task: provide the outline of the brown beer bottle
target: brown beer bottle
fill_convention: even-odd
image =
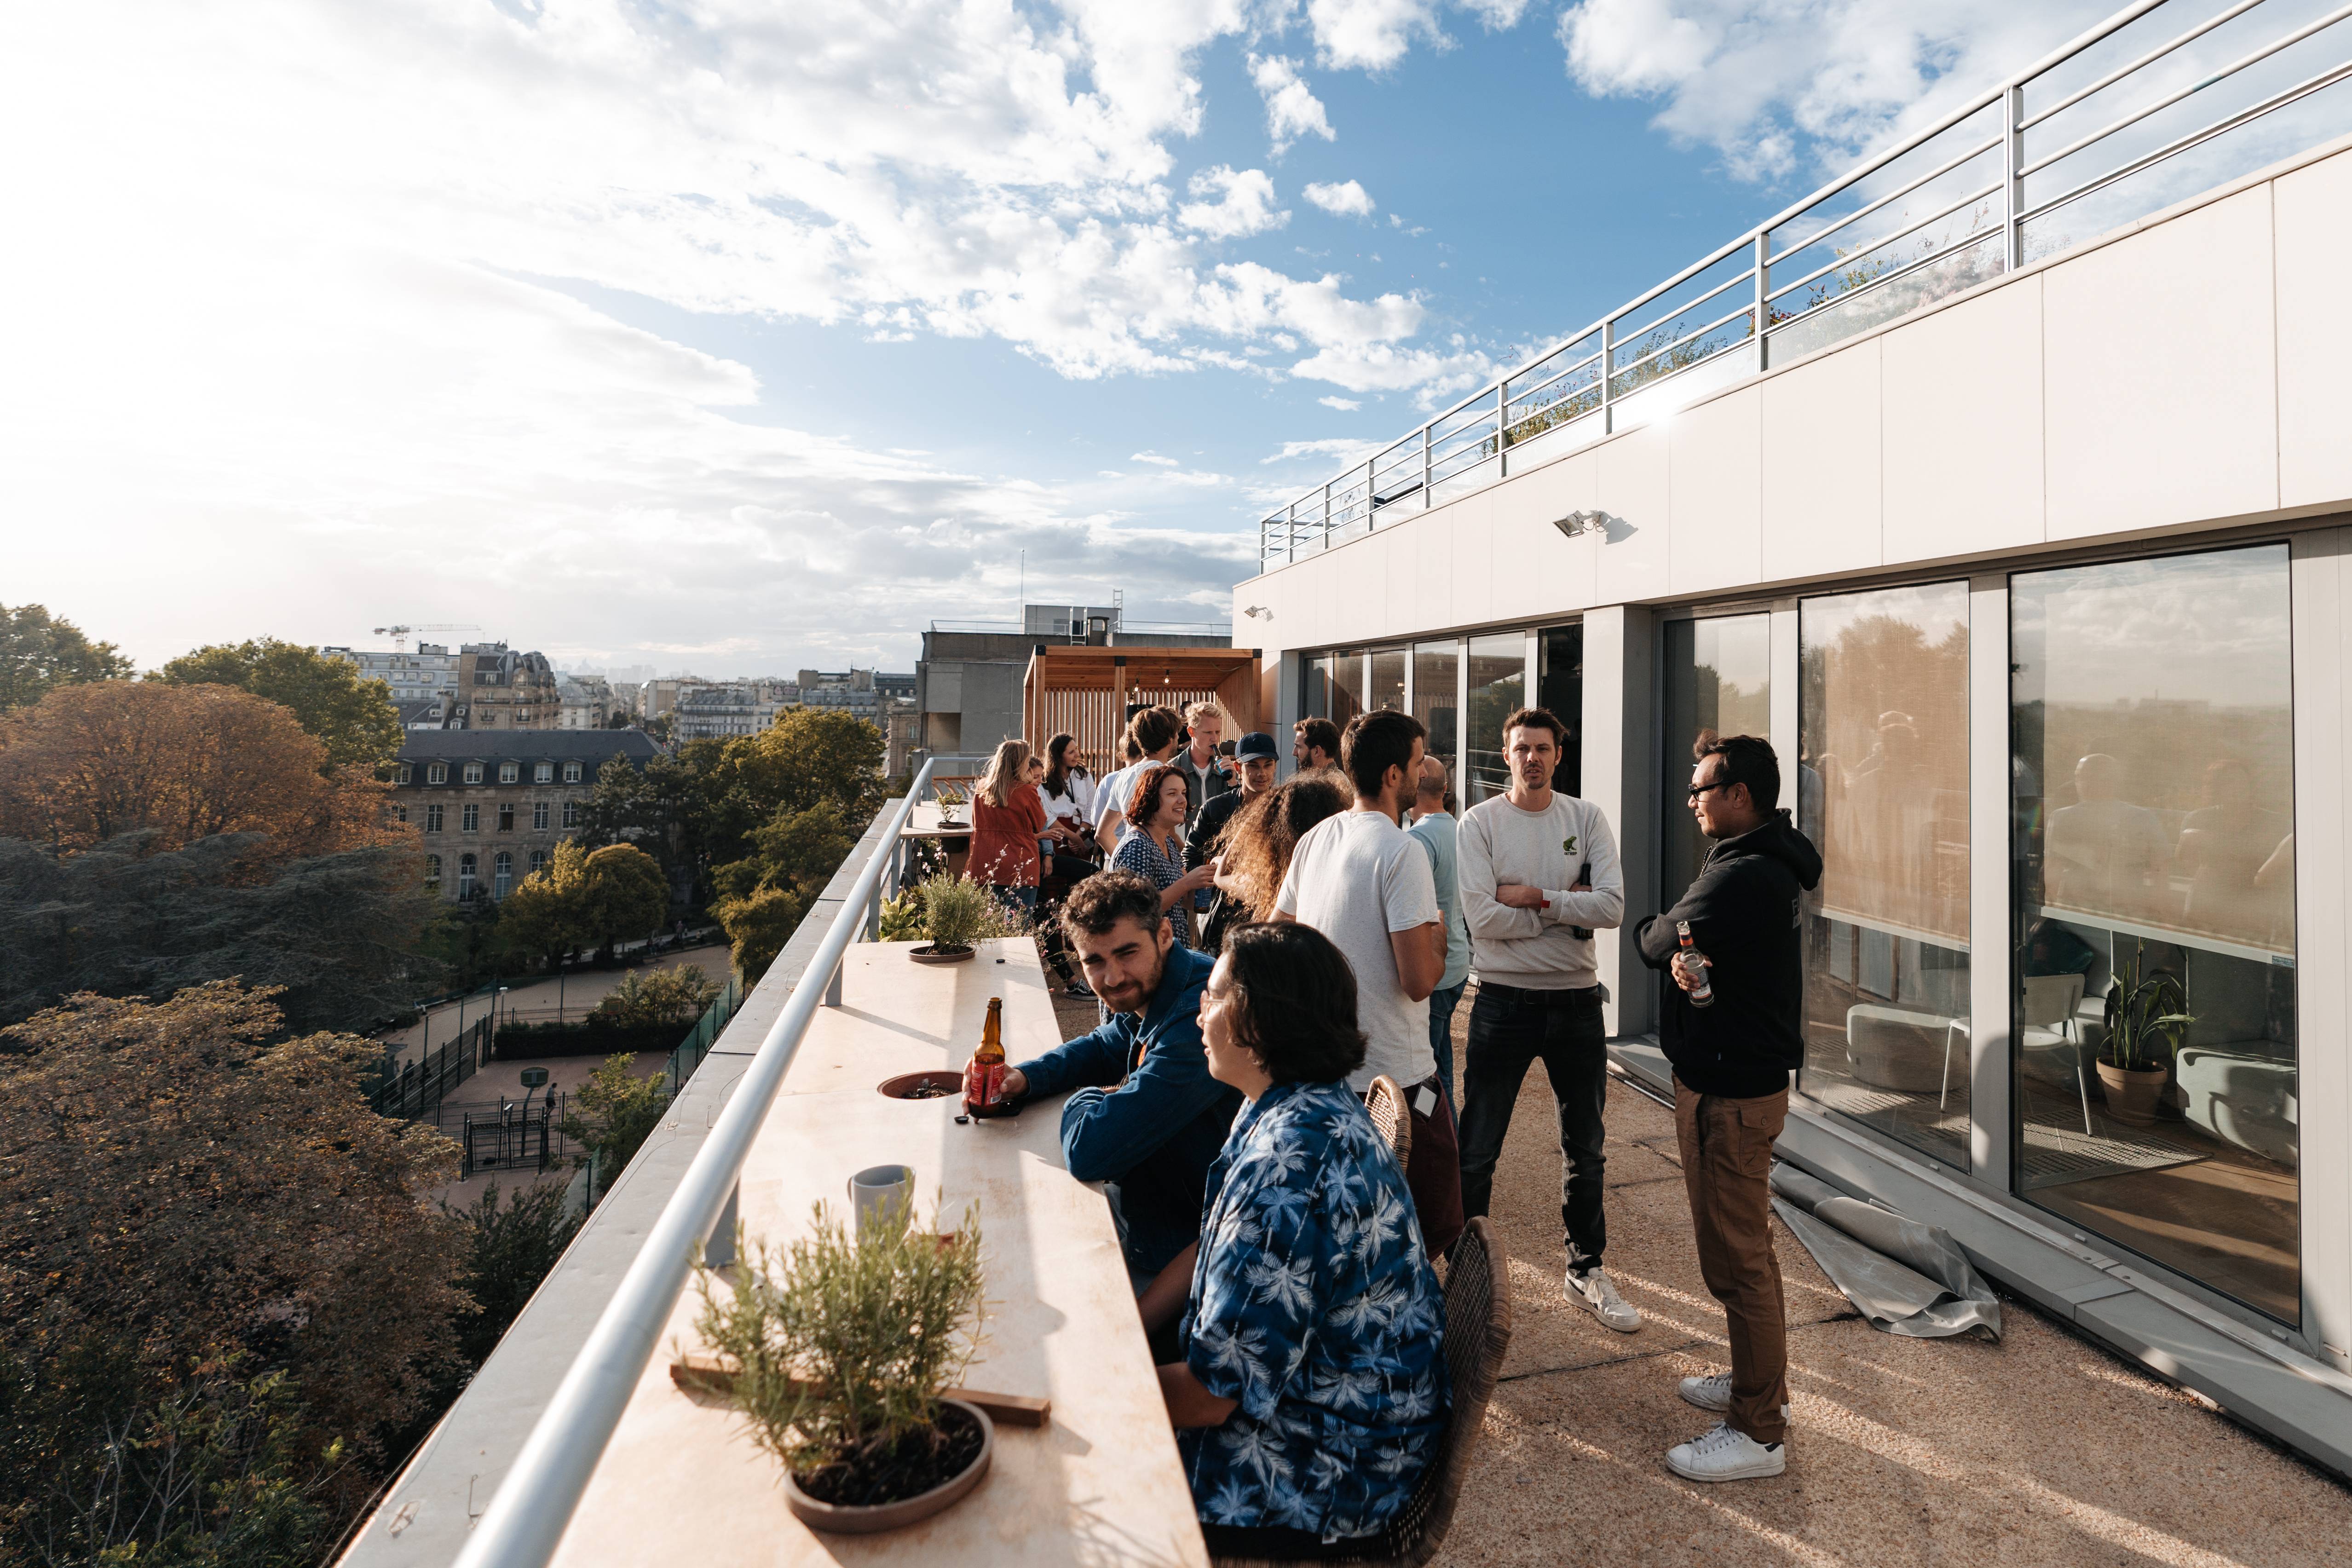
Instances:
[[[1002,1097],[1007,1058],[1002,1041],[1002,997],[992,997],[989,999],[981,1044],[972,1058],[972,1066],[977,1069],[979,1098],[974,1108],[982,1110],[993,1108]]]

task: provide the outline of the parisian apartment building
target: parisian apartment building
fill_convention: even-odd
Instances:
[[[426,859],[426,879],[443,898],[455,902],[502,899],[529,874],[546,866],[556,846],[578,832],[600,770],[616,757],[641,771],[660,749],[643,731],[574,731],[549,728],[526,731],[415,731],[406,736],[396,763],[392,795],[394,817],[418,829]]]

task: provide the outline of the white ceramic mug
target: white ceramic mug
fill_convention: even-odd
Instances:
[[[865,1169],[847,1178],[846,1190],[856,1230],[861,1235],[887,1211],[895,1209],[898,1224],[904,1225],[911,1215],[915,1173],[909,1165],[886,1164]]]

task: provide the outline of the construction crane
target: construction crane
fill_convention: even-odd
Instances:
[[[413,633],[433,633],[475,631],[481,629],[478,625],[468,624],[439,623],[436,624],[399,625],[373,627],[373,635],[381,636],[387,635],[394,636],[395,642],[395,651],[404,654],[407,650],[407,637]]]

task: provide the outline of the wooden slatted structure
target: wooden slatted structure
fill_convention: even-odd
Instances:
[[[1071,732],[1100,773],[1122,765],[1118,745],[1129,704],[1150,702],[1181,709],[1190,702],[1214,698],[1233,716],[1237,732],[1262,728],[1260,657],[1256,649],[1045,644],[1033,653],[1024,677],[1024,732],[1040,749],[1055,733]]]

